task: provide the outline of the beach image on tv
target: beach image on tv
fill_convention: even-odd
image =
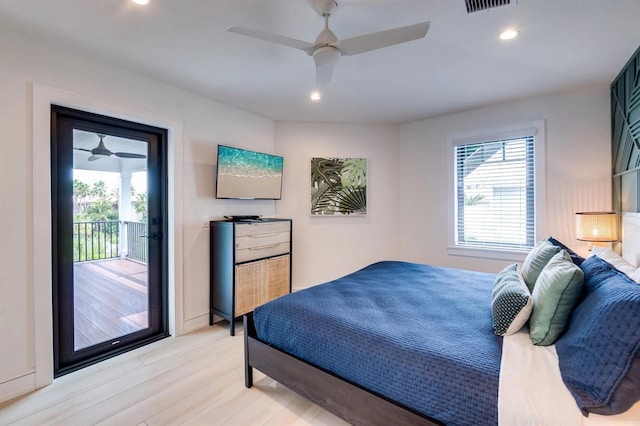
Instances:
[[[283,162],[282,157],[223,146],[219,146],[218,159],[218,165],[217,198],[249,198],[280,199],[281,193]]]

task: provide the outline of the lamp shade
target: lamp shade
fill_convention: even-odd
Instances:
[[[614,212],[578,212],[576,215],[576,221],[577,239],[581,241],[594,242],[613,242],[617,241],[617,214]]]

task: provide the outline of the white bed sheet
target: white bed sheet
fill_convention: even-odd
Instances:
[[[529,336],[529,331],[526,327],[513,335],[504,337],[498,398],[499,426],[518,426],[522,425],[541,426],[623,426],[640,425],[640,402],[624,413],[613,416],[606,416],[591,414],[587,417],[583,416],[561,378],[555,345],[545,347],[532,345]]]

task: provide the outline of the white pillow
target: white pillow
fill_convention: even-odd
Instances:
[[[631,264],[625,259],[614,251],[606,247],[594,246],[591,251],[591,256],[597,256],[610,264],[620,271],[627,275],[636,282],[640,282],[640,268],[637,268]]]

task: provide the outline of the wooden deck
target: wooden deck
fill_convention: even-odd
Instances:
[[[148,327],[147,265],[126,259],[108,259],[106,260],[81,262],[74,264],[74,288],[75,350],[131,333]]]

